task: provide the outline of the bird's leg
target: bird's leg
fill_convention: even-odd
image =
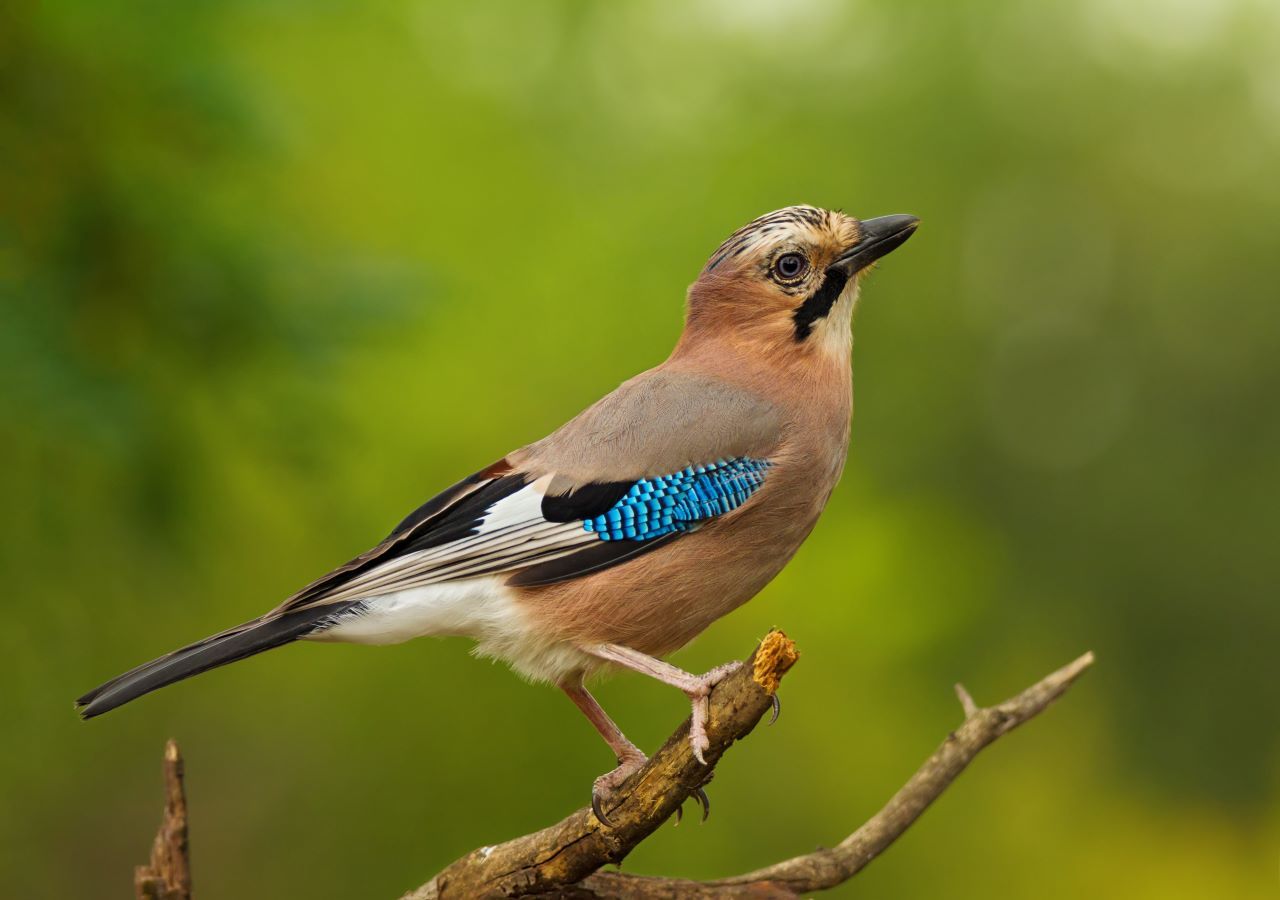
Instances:
[[[618,644],[600,644],[582,648],[592,655],[649,676],[681,690],[690,699],[692,706],[690,730],[690,742],[693,754],[697,760],[705,765],[704,753],[710,747],[706,729],[709,716],[709,698],[712,688],[743,665],[736,661],[715,668],[699,677],[663,661]]]
[[[592,808],[598,820],[607,826],[611,824],[603,812],[603,802],[611,797],[625,780],[640,769],[648,760],[644,753],[629,741],[591,694],[586,690],[580,675],[562,682],[558,685],[588,719],[613,751],[618,761],[618,767],[594,781],[592,795]]]

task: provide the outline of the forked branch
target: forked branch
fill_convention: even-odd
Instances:
[[[711,751],[706,768],[699,766],[688,751],[687,721],[623,791],[631,796],[617,809],[615,827],[607,829],[585,808],[547,829],[492,847],[481,848],[459,860],[402,900],[432,900],[436,898],[545,896],[637,900],[664,898],[790,898],[831,888],[851,878],[894,842],[953,781],[985,746],[1032,718],[1061,696],[1095,660],[1089,652],[1008,700],[993,707],[980,708],[961,685],[955,685],[965,719],[879,812],[835,847],[823,849],[738,876],[707,882],[596,871],[604,864],[618,862],[673,813],[708,776],[711,768],[732,742],[748,734],[769,706],[778,679],[798,657],[791,642],[778,632],[770,633],[746,666],[715,689],[711,699]]]
[[[694,760],[688,743],[688,720],[620,791],[623,801],[609,811],[612,826],[605,826],[585,807],[555,825],[496,846],[483,847],[458,860],[402,900],[485,897],[550,897],[652,900],[659,898],[792,898],[833,887],[853,877],[901,836],[987,745],[1032,718],[1061,696],[1094,661],[1089,652],[1008,700],[993,707],[979,707],[960,684],[955,687],[965,714],[962,722],[879,812],[835,847],[823,849],[738,876],[706,882],[598,871],[607,864],[618,862],[672,815],[708,780],[716,763],[732,743],[748,734],[771,707],[779,681],[799,657],[792,642],[777,630],[768,634],[743,667],[715,687],[711,697],[706,767]],[[182,760],[176,744],[170,740],[165,751],[166,800],[164,818],[153,847],[149,864],[135,870],[135,889],[138,900],[190,900],[191,890]]]
[[[607,811],[611,826],[605,827],[587,807],[545,829],[495,846],[479,848],[446,868],[423,886],[405,896],[404,900],[448,898],[590,895],[590,890],[573,886],[608,863],[620,862],[630,851],[678,811],[682,804],[708,780],[716,763],[732,743],[749,733],[772,704],[779,681],[799,657],[793,644],[781,631],[770,632],[743,666],[716,686],[712,693],[707,731],[710,742],[704,766],[693,757],[688,739],[689,721],[685,721],[646,765],[618,790],[623,801]]]

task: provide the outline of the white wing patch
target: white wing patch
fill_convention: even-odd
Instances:
[[[495,574],[550,560],[597,543],[599,538],[584,529],[580,521],[559,523],[545,521],[540,506],[551,476],[546,476],[498,501],[485,513],[476,533],[438,546],[394,557],[362,574],[357,575],[323,598],[326,603],[380,596],[414,588]]]

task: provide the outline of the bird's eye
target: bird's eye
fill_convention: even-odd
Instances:
[[[808,261],[802,254],[793,252],[782,255],[774,263],[773,268],[775,276],[781,281],[790,282],[797,280],[804,274],[808,267]]]

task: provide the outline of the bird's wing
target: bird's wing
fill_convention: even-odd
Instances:
[[[543,441],[530,445],[446,490],[411,514],[381,544],[296,593],[275,612],[347,601],[486,574],[509,573],[511,584],[530,586],[572,578],[616,564],[650,550],[746,503],[765,481],[781,432],[777,412],[765,401],[742,390],[695,376],[668,376],[657,369],[626,384]]]

